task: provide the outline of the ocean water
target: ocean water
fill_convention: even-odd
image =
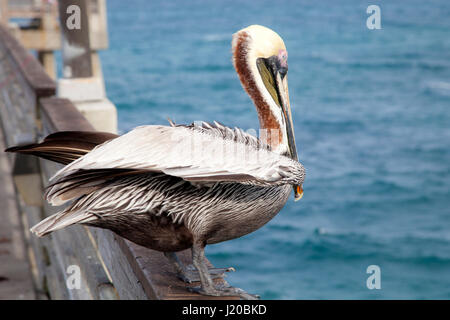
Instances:
[[[284,38],[289,54],[289,89],[299,157],[307,169],[303,200],[296,203],[291,199],[280,214],[260,230],[242,238],[207,247],[207,257],[218,267],[234,266],[237,271],[227,278],[231,284],[260,295],[265,299],[449,299],[450,292],[450,1],[267,1],[214,1],[198,0],[182,1],[108,0],[108,14],[110,49],[101,53],[108,96],[118,107],[120,132],[126,132],[138,125],[167,123],[167,116],[181,124],[198,120],[216,121],[246,129],[259,127],[254,106],[243,90],[232,66],[230,44],[232,33],[251,24],[260,24],[272,28]],[[372,3],[381,7],[381,30],[368,30],[366,9]],[[366,285],[368,265],[378,265],[381,270],[381,289],[369,290]]]

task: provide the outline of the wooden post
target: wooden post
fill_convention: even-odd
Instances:
[[[90,43],[89,20],[91,15],[90,6],[91,2],[87,0],[59,0],[59,12],[62,40],[63,72],[63,78],[58,80],[58,96],[64,98],[70,99],[84,116],[90,121],[94,128],[100,131],[117,132],[117,112],[115,106],[107,99],[105,91],[103,79],[100,68],[100,62],[97,55],[92,52]],[[97,18],[97,22],[93,21],[93,29],[98,28],[101,21]]]
[[[53,51],[38,51],[38,59],[39,61],[43,66],[47,74],[54,80],[56,80],[56,69],[54,56]]]
[[[42,32],[50,34],[52,30],[55,30],[58,26],[58,22],[56,18],[56,12],[55,8],[58,6],[55,4],[47,4],[47,6],[42,5],[41,12],[41,18],[40,28]],[[54,55],[53,50],[37,50],[38,56],[39,61],[43,66],[48,75],[54,80],[56,80],[56,68],[55,59]]]
[[[63,76],[67,78],[84,78],[92,76],[92,65],[89,35],[88,8],[87,0],[77,0],[75,5],[73,0],[59,0],[59,16],[62,35]]]

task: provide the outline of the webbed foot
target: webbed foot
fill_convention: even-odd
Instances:
[[[164,254],[173,265],[176,269],[177,277],[181,280],[187,283],[197,282],[201,280],[200,274],[192,264],[188,265],[184,265],[179,259],[175,252],[165,252]],[[236,270],[232,267],[227,268],[208,268],[208,272],[212,280],[213,279],[224,278],[226,272],[233,272]]]
[[[201,281],[201,279],[199,273],[195,268],[193,265],[188,265],[179,270],[177,270],[177,277],[181,280],[187,283],[197,282]],[[236,270],[232,267],[228,267],[230,268],[208,268],[208,272],[211,278],[212,279],[216,279],[225,277],[227,272],[233,272]]]
[[[237,296],[244,300],[259,300],[261,296],[250,294],[239,288],[228,286],[215,286],[207,287],[206,288],[200,287],[188,287],[189,291],[204,295],[213,296]]]

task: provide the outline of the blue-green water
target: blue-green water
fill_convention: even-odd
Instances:
[[[260,230],[243,238],[208,247],[207,255],[216,266],[234,266],[238,271],[228,277],[230,283],[268,299],[307,299],[450,298],[450,1],[445,1],[196,1],[130,1],[108,0],[110,49],[101,54],[108,96],[118,106],[120,131],[125,132],[138,125],[162,123],[169,117],[180,123],[198,120],[217,121],[246,129],[259,127],[253,105],[242,89],[231,63],[230,41],[232,33],[251,24],[261,24],[272,28],[284,38],[289,54],[289,88],[300,160],[307,169],[304,198],[299,202],[290,201],[277,217]],[[370,3],[381,6],[381,30],[368,30],[366,8]],[[381,269],[381,290],[368,290],[366,268],[370,265],[379,265]]]

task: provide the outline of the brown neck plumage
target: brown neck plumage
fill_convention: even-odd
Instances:
[[[260,129],[262,129],[261,137],[274,151],[282,142],[282,134],[279,122],[271,110],[269,105],[264,98],[255,81],[255,77],[260,75],[254,75],[249,67],[248,52],[249,37],[246,33],[242,33],[237,36],[235,45],[233,49],[233,60],[236,71],[245,90],[253,101],[257,111],[260,124]]]

